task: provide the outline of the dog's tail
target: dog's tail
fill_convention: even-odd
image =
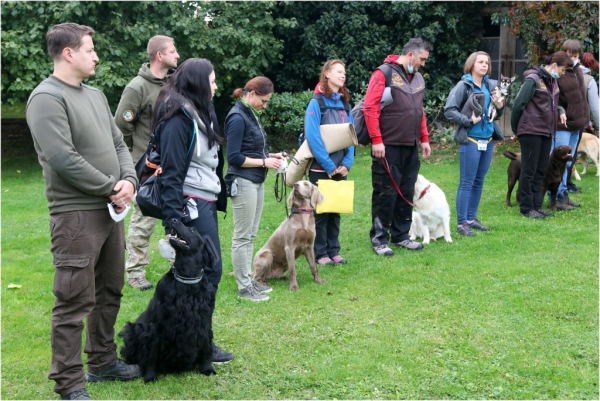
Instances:
[[[507,150],[503,152],[503,155],[508,158],[512,160],[517,160],[515,159],[519,156],[514,153],[514,152]]]

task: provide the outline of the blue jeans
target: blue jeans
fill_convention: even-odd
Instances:
[[[460,144],[459,149],[460,176],[456,199],[457,220],[459,225],[464,224],[465,222],[474,220],[477,216],[478,207],[481,198],[484,180],[490,165],[493,156],[494,142],[493,140],[487,144],[487,150],[479,152],[477,144],[469,140],[464,144]]]
[[[571,155],[574,157],[576,153],[578,140],[579,140],[580,131],[576,130],[577,131],[556,131],[554,141],[553,139],[550,153],[556,147],[564,145],[568,145],[572,147]],[[566,167],[563,177],[558,190],[558,195],[562,198],[563,194],[567,192],[567,182],[568,170],[572,167],[572,162],[568,160]],[[550,202],[550,193],[548,190],[548,198]]]

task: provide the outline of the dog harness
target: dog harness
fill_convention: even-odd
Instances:
[[[430,189],[431,185],[428,185],[421,193],[418,199],[421,199],[426,193],[429,189]]]
[[[204,275],[204,271],[202,268],[201,273],[202,274],[198,277],[194,278],[188,278],[180,276],[177,274],[175,268],[173,267],[172,269],[175,279],[181,283],[191,285],[196,284],[200,282]]]
[[[292,207],[291,209],[291,213],[294,214],[312,214],[314,209],[310,208],[300,208]]]

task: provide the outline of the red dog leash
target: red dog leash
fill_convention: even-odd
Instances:
[[[415,207],[415,205],[404,197],[399,188],[397,184],[393,178],[389,168],[389,165],[385,157],[381,159],[381,161],[389,176],[394,186],[398,193],[410,206]]]

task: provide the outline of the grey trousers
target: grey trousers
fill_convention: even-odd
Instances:
[[[258,184],[237,176],[238,190],[237,195],[232,197],[234,230],[232,240],[232,263],[234,272],[234,276],[239,290],[246,288],[251,284],[252,276],[253,252],[253,246],[258,230],[264,202],[264,183]]]

